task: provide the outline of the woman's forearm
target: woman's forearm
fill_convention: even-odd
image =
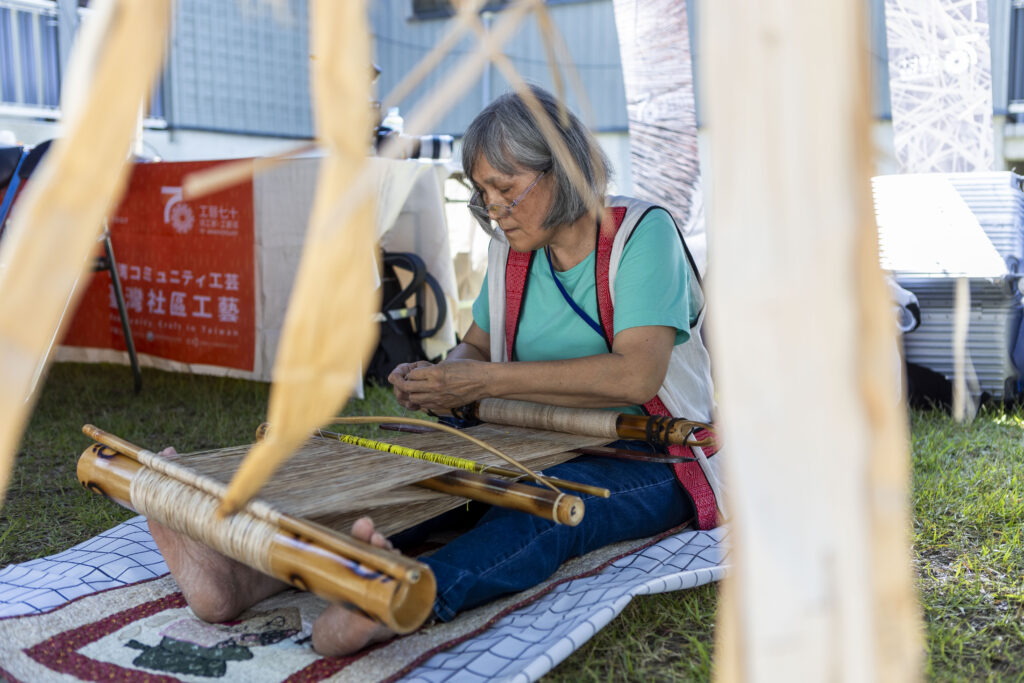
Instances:
[[[611,352],[568,360],[507,363],[494,365],[492,390],[495,396],[560,405],[586,407],[607,407],[644,404],[657,394],[664,380],[675,337],[674,328],[651,326],[628,329],[616,336]]]
[[[478,347],[464,341],[460,343],[446,355],[444,362],[458,361],[462,360],[487,361],[489,356],[482,351]]]
[[[487,397],[510,398],[560,405],[587,407],[608,407],[643,404],[656,394],[664,380],[675,334],[672,328],[654,326],[627,330],[617,335],[612,352],[568,360],[500,363],[480,362],[487,353],[472,335],[467,335],[467,343],[456,348],[445,361],[437,365],[421,365],[403,373],[393,373],[392,381],[398,394],[411,404],[430,409],[454,408]]]
[[[492,397],[532,401],[565,406],[598,408],[642,404],[649,400],[658,392],[664,373],[658,378],[620,354],[610,353],[567,360],[490,364],[487,394]]]

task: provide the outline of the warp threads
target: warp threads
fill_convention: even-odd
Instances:
[[[484,467],[474,461],[456,456],[423,451],[407,447],[344,434],[328,433],[318,429],[317,434],[324,437],[333,438],[354,445],[427,461],[458,469],[476,472],[484,472]]]

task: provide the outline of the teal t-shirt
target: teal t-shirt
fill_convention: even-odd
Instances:
[[[656,325],[676,328],[676,345],[688,341],[691,318],[699,313],[691,300],[689,269],[680,239],[672,220],[664,210],[657,209],[649,212],[638,225],[625,245],[615,282],[614,328],[616,333],[634,327]],[[539,250],[533,258],[516,341],[516,358],[522,361],[561,360],[607,353],[607,346],[603,338],[572,309],[555,284],[545,253]],[[595,321],[599,321],[595,275],[596,251],[592,251],[584,260],[569,270],[555,273],[568,294]],[[478,327],[490,334],[488,283],[486,275],[481,290],[473,306],[473,318]]]

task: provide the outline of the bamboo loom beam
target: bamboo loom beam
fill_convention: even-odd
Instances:
[[[346,538],[309,522],[283,514],[264,505],[253,503],[246,508],[254,516],[279,525],[295,535],[309,538],[335,552],[341,553],[355,560],[378,568],[393,577],[416,581],[423,566],[411,560],[381,550],[361,541]],[[174,461],[137,446],[117,436],[90,425],[84,425],[82,429],[84,434],[101,444],[151,469],[199,488],[209,495],[219,498],[225,489],[224,485],[204,477],[200,478],[192,472]]]
[[[226,520],[216,515],[217,498],[166,475],[154,471],[128,455],[98,442],[85,450],[78,461],[77,474],[83,486],[145,516],[208,545],[219,552],[293,586],[313,593],[331,602],[351,603],[376,620],[399,633],[409,633],[421,625],[432,609],[436,590],[435,580],[429,568],[393,552],[383,550],[310,523],[284,516],[276,526],[244,509]],[[239,538],[252,533],[254,529],[264,531],[268,539],[258,552],[245,549]],[[156,505],[142,488],[165,487],[165,494],[171,499],[168,505]],[[410,564],[416,571],[405,571]]]
[[[484,503],[528,513],[564,525],[577,526],[584,518],[585,504],[579,497],[561,492],[555,493],[538,487],[471,472],[455,471],[417,482],[418,486]]]
[[[612,440],[623,439],[642,440],[657,446],[676,444],[704,447],[712,442],[708,439],[695,441],[688,438],[694,429],[711,429],[711,425],[679,418],[623,414],[603,410],[554,406],[517,400],[486,398],[460,409],[456,415],[485,422],[608,438]]]
[[[436,582],[429,568],[414,560],[326,528],[312,522],[286,515],[254,500],[233,517],[223,518],[215,511],[226,486],[207,477],[201,477],[181,465],[90,425],[83,425],[83,433],[98,442],[83,453],[79,460],[78,475],[83,485],[139,513],[202,542],[232,558],[297,587],[333,601],[348,601],[399,633],[413,630],[428,616],[433,603]],[[157,501],[153,489],[160,487],[174,488],[179,496],[166,501]],[[260,529],[273,536],[260,547],[247,541]],[[182,504],[187,497],[193,504]],[[372,578],[373,586],[365,585]]]

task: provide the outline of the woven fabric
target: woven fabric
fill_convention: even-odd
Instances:
[[[140,517],[54,557],[32,562],[35,571],[59,579],[51,598],[79,591],[79,597],[52,609],[32,606],[41,601],[43,588],[31,584],[20,589],[12,581],[26,565],[8,567],[1,576],[7,601],[0,606],[7,615],[21,610],[22,615],[0,619],[0,673],[16,681],[113,680],[207,681],[221,679],[263,681],[308,680],[371,681],[373,680],[443,681],[499,679],[532,682],[555,666],[623,610],[633,596],[694,587],[720,579],[725,572],[727,530],[719,527],[711,532],[685,530],[654,538],[609,546],[565,564],[553,578],[530,590],[464,613],[451,623],[437,624],[345,659],[318,658],[309,648],[309,627],[325,603],[307,593],[285,592],[257,605],[244,618],[227,625],[212,625],[196,620],[185,606],[170,576],[133,583],[124,578],[131,572],[104,581],[129,583],[122,587],[93,592],[89,583],[81,581],[75,587],[71,567],[87,567],[81,577],[117,576],[125,557],[134,563],[129,547],[134,546],[142,558],[132,571],[155,571],[160,568],[145,561],[156,551]],[[90,553],[108,560],[95,567],[84,561]]]

